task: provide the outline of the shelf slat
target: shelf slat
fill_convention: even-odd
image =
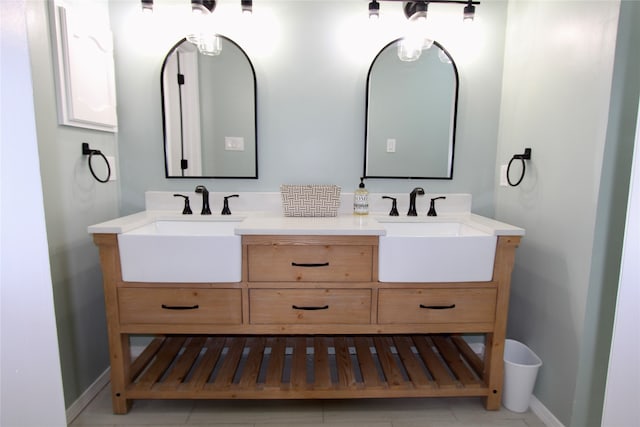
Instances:
[[[219,358],[223,348],[224,342],[224,338],[216,337],[211,337],[207,339],[204,349],[203,347],[204,355],[197,365],[190,380],[181,386],[180,389],[191,391],[200,391],[206,383],[212,372]]]
[[[332,386],[331,374],[329,361],[328,348],[328,344],[329,338],[323,337],[317,337],[314,341],[314,389],[330,389]]]
[[[424,369],[411,349],[411,339],[405,336],[399,336],[393,338],[394,343],[403,364],[410,379],[416,387],[432,387],[436,385],[427,377]]]
[[[276,389],[280,388],[282,379],[282,374],[284,367],[286,344],[286,337],[278,337],[276,338],[270,338],[271,352],[268,365],[265,386],[266,389]]]
[[[364,387],[369,389],[376,388],[382,388],[384,387],[382,383],[372,354],[370,350],[372,346],[370,337],[356,337],[354,338],[358,361],[363,379]]]
[[[438,387],[441,388],[451,388],[455,387],[455,380],[450,376],[446,366],[440,360],[433,349],[433,343],[429,336],[414,336],[413,339],[418,351],[429,371],[434,378]]]
[[[159,350],[156,356],[150,363],[137,382],[136,386],[141,389],[151,389],[158,381],[168,368],[182,347],[183,343],[186,341],[186,337],[181,337],[177,336],[168,338],[163,344]]]

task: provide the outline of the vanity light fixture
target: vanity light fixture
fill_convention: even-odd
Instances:
[[[468,4],[464,7],[463,14],[463,21],[466,22],[473,22],[475,15],[475,7],[471,0],[469,0]]]
[[[216,5],[216,0],[191,0],[192,12],[195,14],[208,15],[215,9]]]
[[[211,28],[211,23],[208,22],[209,16],[216,7],[216,0],[191,0],[192,11],[194,16],[193,29],[193,33],[186,35],[186,40],[197,46],[199,52],[204,55],[211,56],[215,56],[220,54],[222,49],[222,43],[219,37]]]
[[[403,2],[403,8],[406,18],[412,20],[418,18],[426,18],[428,6],[430,3],[451,4],[464,4],[463,17],[463,21],[473,21],[475,14],[475,5],[481,4],[479,1],[469,0],[432,0],[414,1],[392,0],[372,0],[369,4],[369,17],[373,17],[372,8],[374,4],[377,6],[375,14],[379,16],[379,6],[378,1]]]
[[[380,6],[377,0],[372,0],[369,4],[368,8],[369,12],[369,19],[372,20],[378,20],[379,18],[379,14]]]
[[[414,21],[426,21],[429,2],[424,1],[404,2],[404,11],[405,15],[409,20]]]
[[[141,2],[142,12],[146,14],[152,14],[153,12],[153,0],[141,0]]]
[[[243,15],[252,15],[252,0],[241,0],[241,8]]]
[[[398,56],[401,61],[416,61],[421,55],[422,50],[429,49],[434,41],[428,37],[424,27],[426,26],[428,8],[430,3],[450,4],[464,4],[463,17],[463,22],[472,22],[475,15],[475,5],[480,4],[480,1],[468,0],[422,0],[420,1],[403,1],[403,10],[405,15],[409,22],[408,25],[407,33],[398,44]],[[379,6],[378,1],[372,0],[369,4],[369,17],[372,18],[373,14],[377,17],[379,16]],[[393,1],[397,2],[403,0],[378,0],[381,1]]]
[[[427,36],[427,21],[428,3],[424,2],[404,2],[404,11],[409,21],[406,34],[398,44],[398,57],[401,61],[410,62],[418,60],[421,55],[423,50],[428,50],[432,45],[434,41]]]

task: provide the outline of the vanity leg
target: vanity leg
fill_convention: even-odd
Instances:
[[[504,373],[504,350],[512,271],[515,259],[515,251],[519,244],[520,236],[500,236],[498,239],[494,264],[493,278],[498,284],[496,303],[496,316],[493,331],[485,335],[485,357],[484,380],[489,388],[489,394],[486,399],[485,406],[487,410],[499,410],[501,405]]]
[[[131,358],[130,353],[130,344],[128,335],[124,334],[114,338],[114,342],[111,343],[111,352],[110,356],[111,362],[111,370],[110,374],[111,380],[112,407],[114,414],[126,414],[129,410],[131,406],[131,400],[126,400],[126,387],[129,381],[130,375]]]
[[[126,414],[130,407],[130,402],[126,398],[126,387],[131,377],[131,360],[129,336],[120,332],[120,325],[117,287],[122,278],[120,267],[119,252],[116,234],[94,234],[94,241],[99,249],[100,259],[103,275],[103,282],[110,356],[112,401],[113,410],[114,414]]]
[[[504,346],[504,340],[499,339],[495,339],[494,334],[486,334],[485,341],[484,379],[489,389],[489,393],[484,401],[486,410],[499,410],[501,406],[503,384],[504,366],[503,358]]]

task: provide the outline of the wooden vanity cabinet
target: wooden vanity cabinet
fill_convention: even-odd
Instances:
[[[116,234],[94,234],[94,240],[99,248],[103,274],[110,348],[113,413],[126,413],[133,399],[192,399],[243,398],[254,399],[466,396],[484,397],[487,410],[500,409],[503,375],[503,355],[511,273],[519,236],[499,236],[492,281],[467,283],[382,283],[377,280],[378,236],[286,235],[246,235],[242,237],[243,274],[241,283],[137,283],[122,281]],[[485,334],[484,357],[477,356],[461,337],[465,333]],[[150,344],[134,359],[131,354],[131,335],[154,335]]]

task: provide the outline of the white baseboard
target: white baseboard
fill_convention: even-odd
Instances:
[[[539,401],[536,397],[532,395],[530,403],[530,408],[533,413],[548,427],[564,427],[564,426],[543,403]]]
[[[110,378],[110,368],[107,368],[83,393],[70,407],[66,409],[66,414],[67,424],[71,424],[107,384],[109,384]],[[134,359],[144,350],[145,346],[131,346],[131,354]]]
[[[67,424],[72,423],[75,419],[97,395],[110,381],[110,368],[107,368],[82,394],[70,407],[66,409],[66,414]]]

